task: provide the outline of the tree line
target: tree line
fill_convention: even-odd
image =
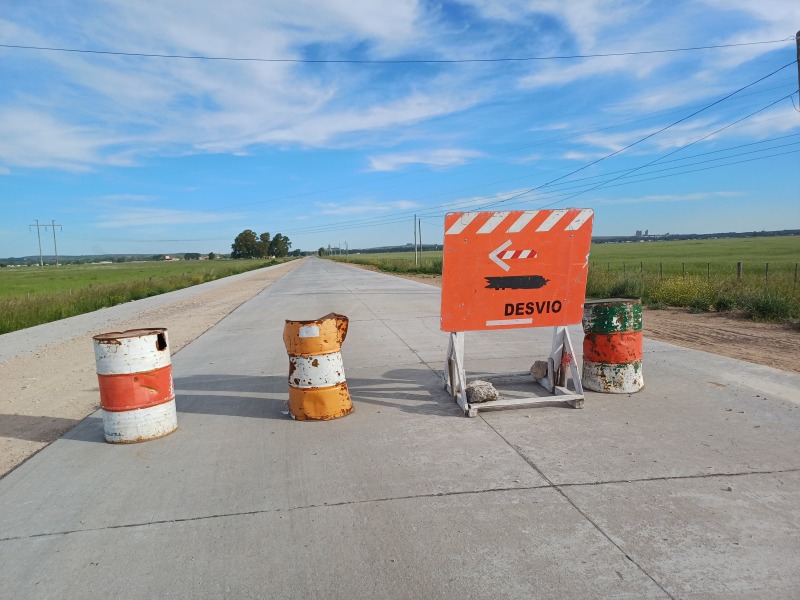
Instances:
[[[280,258],[285,257],[289,254],[291,246],[291,242],[288,237],[278,233],[271,237],[268,232],[257,234],[254,230],[247,229],[236,236],[232,246],[231,258],[262,258],[273,257]]]

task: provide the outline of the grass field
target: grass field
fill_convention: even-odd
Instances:
[[[183,288],[273,264],[280,261],[252,260],[220,261],[172,261],[79,265],[47,266],[43,269],[32,267],[0,269],[0,334],[167,292]]]
[[[608,244],[593,244],[591,250],[587,296],[596,298],[621,296],[642,298],[643,302],[651,307],[678,306],[699,312],[711,310],[740,310],[757,319],[795,322],[800,319],[800,283],[798,279],[798,264],[800,260],[800,236],[707,239],[697,240]],[[413,253],[373,254],[351,255],[348,261],[374,265],[384,271],[407,273],[442,273],[442,252],[425,251],[421,267],[415,267]],[[738,276],[738,262],[742,262],[742,278]]]

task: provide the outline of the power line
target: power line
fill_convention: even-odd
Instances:
[[[345,228],[359,228],[394,223],[404,220],[413,211],[407,211],[390,216],[381,216],[340,222],[327,225],[306,227],[287,231],[293,234],[305,234]],[[582,191],[589,191],[595,185],[589,181],[576,186],[567,184],[590,180],[617,174],[623,174],[619,177],[601,183],[606,184],[617,179],[632,177],[631,172],[636,169],[625,169],[600,175],[596,175],[559,184],[558,189],[540,194],[541,198],[562,198],[562,201],[575,195],[569,189],[590,187]],[[718,158],[679,165],[655,171],[650,171],[645,175],[690,167],[716,161],[726,161],[732,158],[760,152],[767,152],[794,145],[800,142],[795,142],[759,149]],[[710,169],[793,153],[798,151],[796,150],[738,161],[730,162],[701,169],[684,170],[664,176],[653,177],[623,182],[617,185],[626,185]],[[800,134],[791,134],[760,141],[738,145],[718,150],[700,153],[677,159],[666,161],[662,164],[685,161],[704,156],[784,139],[796,137]],[[416,209],[418,213],[426,214],[428,217],[442,215],[449,209],[461,206],[476,207],[475,200],[461,200],[426,209]],[[487,204],[481,204],[480,209],[507,202],[525,194],[513,193],[507,198]]]
[[[628,176],[634,172],[652,165],[658,162],[662,159],[672,155],[686,148],[712,136],[765,110],[786,99],[791,97],[791,95],[781,98],[753,112],[695,140],[644,164],[634,168],[624,175],[620,175],[590,188],[574,194],[560,201],[561,202],[589,191],[603,187],[607,187],[609,183]]]
[[[471,59],[326,59],[241,57],[130,52],[26,45],[0,44],[2,48],[55,52],[118,56],[128,57],[215,61],[276,63],[323,64],[376,64],[380,65],[427,64],[495,63],[502,62],[520,62],[601,58],[684,52],[781,43],[794,39],[794,36],[782,39],[730,44],[724,44],[678,48],[606,53],[522,57],[475,58]]]
[[[519,193],[517,196],[513,196],[505,200],[511,200],[516,197],[526,195],[533,191],[546,187],[579,172],[624,152],[633,147],[697,115],[722,102],[742,91],[768,78],[786,68],[793,65],[797,61],[792,61],[779,68],[709,104],[685,117],[644,136],[620,149],[588,163],[564,175]]]

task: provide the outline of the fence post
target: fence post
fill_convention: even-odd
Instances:
[[[743,280],[742,279],[743,270],[742,263],[740,260],[738,263],[737,261],[737,276],[739,281]]]
[[[707,281],[710,282],[710,263],[711,262],[707,263]]]
[[[795,291],[796,290],[798,278],[798,264],[796,261],[794,278],[793,291]]]
[[[660,265],[660,280],[663,280],[663,263],[659,263]]]
[[[769,263],[765,263],[765,286],[768,286],[768,279],[769,267]]]
[[[623,276],[625,279],[626,275],[626,264],[627,263],[623,262]]]
[[[685,268],[685,263],[682,263],[682,275],[684,282],[686,277]]]
[[[643,275],[643,262],[640,262],[640,276]]]

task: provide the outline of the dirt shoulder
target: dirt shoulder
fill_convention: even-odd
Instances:
[[[50,344],[32,353],[24,354],[0,364],[0,477],[8,472],[99,408],[99,394],[91,336],[103,331],[89,330],[79,336]],[[166,327],[169,331],[171,351],[173,355],[213,326],[243,303],[252,298],[302,262],[292,261],[279,266],[254,272],[229,283],[217,285],[205,292],[198,285],[198,293],[177,301],[138,313],[135,317],[114,321],[111,328],[104,322],[102,329],[106,331],[132,329],[143,325]]]
[[[684,309],[644,310],[643,331],[645,337],[674,344],[683,347],[695,349],[792,372],[800,373],[800,332],[789,325],[757,322],[725,313],[691,313]],[[397,275],[406,278],[441,287],[441,276],[425,275],[418,276]]]

